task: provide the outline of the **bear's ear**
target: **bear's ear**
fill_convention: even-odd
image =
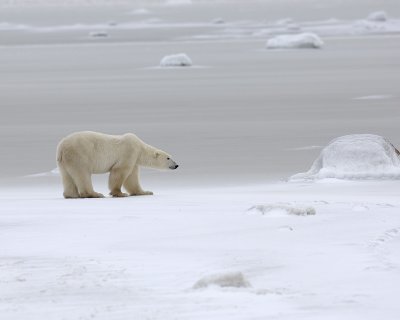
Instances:
[[[155,152],[155,158],[157,159],[160,155],[160,153],[159,152]]]

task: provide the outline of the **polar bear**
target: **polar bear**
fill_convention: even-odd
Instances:
[[[153,193],[142,189],[139,182],[139,166],[161,169],[175,169],[179,166],[172,160],[170,155],[145,143],[132,133],[128,133],[123,135],[111,135],[88,131],[73,133],[61,140],[57,148],[57,162],[62,178],[64,189],[64,198],[99,198],[104,197],[101,193],[94,192],[90,175],[110,172],[108,186],[109,184],[110,194],[114,197],[124,197],[130,195],[152,195]],[[120,191],[123,185],[127,193]]]

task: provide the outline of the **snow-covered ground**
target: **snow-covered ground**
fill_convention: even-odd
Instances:
[[[288,319],[396,319],[399,311],[398,298],[400,290],[400,214],[399,182],[328,182],[315,184],[297,184],[279,183],[261,186],[244,186],[227,188],[173,189],[161,188],[154,196],[133,197],[122,199],[62,200],[60,186],[2,190],[0,197],[1,205],[0,311],[4,319],[135,319],[261,319],[265,318]],[[296,207],[312,206],[316,215],[272,215],[248,211],[255,205],[269,205],[278,203]],[[100,192],[106,186],[98,185]]]
[[[323,1],[301,0],[237,1],[233,4],[230,0],[202,0],[189,2],[147,1],[114,1],[114,5],[109,5],[113,0],[94,1],[76,0],[60,0],[62,11],[55,0],[29,0],[23,5],[24,0],[18,1],[0,0],[0,30],[2,34],[2,44],[73,43],[87,42],[86,35],[91,32],[101,31],[110,33],[111,37],[101,41],[108,42],[144,42],[165,40],[184,41],[206,41],[265,39],[272,36],[290,33],[295,34],[305,32],[315,33],[322,37],[342,37],[365,36],[372,34],[400,34],[400,12],[399,3],[394,0],[349,0],[345,4],[340,0]]]
[[[400,98],[399,39],[400,2],[391,0],[316,0],[223,1],[122,1],[110,7],[110,1],[70,0],[0,0],[0,318],[8,320],[67,320],[98,319],[102,320],[301,319],[397,320],[400,310],[400,179],[353,181],[333,179],[287,181],[294,174],[307,171],[331,140],[344,135],[366,133],[383,136],[399,149]],[[92,130],[115,134],[134,132],[144,141],[170,152],[181,166],[173,172],[143,171],[142,186],[156,195],[142,197],[64,200],[58,170],[54,170],[56,145],[63,136],[77,130]],[[265,50],[265,42],[274,35],[314,32],[325,42],[322,50]],[[199,68],[154,68],[166,54],[185,52]],[[106,176],[94,177],[95,190],[107,194]],[[371,13],[385,11],[385,20],[379,15]]]

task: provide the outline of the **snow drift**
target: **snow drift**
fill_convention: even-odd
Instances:
[[[302,34],[288,35],[280,35],[272,38],[267,41],[266,46],[268,49],[272,49],[303,48],[320,48],[323,46],[323,42],[317,34],[311,33],[300,33]]]
[[[250,283],[245,279],[244,275],[240,272],[233,272],[229,273],[226,273],[213,275],[205,277],[196,282],[193,286],[194,289],[198,289],[205,288],[212,285],[222,287],[226,287],[243,288],[250,287]]]
[[[57,167],[51,170],[51,171],[39,173],[33,174],[31,174],[24,177],[31,178],[42,177],[46,177],[59,176],[60,174],[59,168]]]
[[[321,152],[319,156],[314,162],[309,172],[297,174],[291,177],[290,180],[307,179],[322,179],[326,178],[349,179],[400,179],[400,164],[399,151],[386,139],[378,135],[366,134],[354,134],[340,137],[331,141]]]
[[[305,216],[310,215],[314,215],[316,214],[316,210],[312,207],[305,207],[296,205],[280,204],[270,204],[266,205],[258,205],[251,207],[248,211],[252,212],[253,211],[254,211],[263,215],[271,214],[272,215],[283,215],[281,214],[288,215],[286,214],[292,215]]]
[[[178,67],[187,66],[192,66],[192,60],[184,53],[180,53],[178,54],[168,55],[162,58],[160,65],[162,67],[175,67],[180,66]]]

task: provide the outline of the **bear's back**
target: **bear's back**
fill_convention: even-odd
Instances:
[[[78,163],[82,166],[88,167],[92,173],[101,173],[108,172],[114,165],[126,162],[133,165],[133,160],[139,155],[143,142],[135,135],[130,133],[122,135],[111,135],[90,131],[83,131],[73,133],[62,139],[57,148],[57,161],[61,162]]]

